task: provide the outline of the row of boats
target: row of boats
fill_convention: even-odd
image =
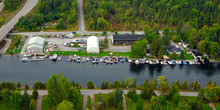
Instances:
[[[97,57],[81,57],[76,55],[72,55],[68,57],[67,56],[65,60],[68,62],[72,62],[71,61],[80,63],[81,62],[92,62],[93,64],[104,63],[108,63],[110,64],[122,62],[122,63],[125,62],[133,63],[138,65],[139,64],[157,64],[168,65],[166,64],[173,65],[180,64],[184,65],[188,64],[192,65],[195,64],[199,64],[203,63],[201,61],[193,60],[186,61],[182,60],[169,60],[171,59],[164,60],[148,59],[131,59],[124,57],[112,57],[108,56],[99,58]],[[63,56],[59,56],[56,54],[52,55],[54,56],[46,56],[51,60],[55,61],[59,60],[59,61],[61,60]]]

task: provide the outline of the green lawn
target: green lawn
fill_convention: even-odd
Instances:
[[[17,106],[10,104],[7,106],[7,104],[1,101],[0,104],[0,110],[21,110],[21,106]]]
[[[112,53],[110,52],[99,51],[101,52],[98,54],[87,54],[86,51],[50,51],[49,54],[50,55],[56,54],[61,55],[67,56],[76,54],[78,56],[91,56],[98,57],[109,56],[109,53]],[[131,56],[130,52],[111,52],[113,53],[114,56],[121,57],[125,56],[126,57],[131,57]]]
[[[53,107],[51,103],[48,99],[48,96],[46,95],[44,96],[43,96],[41,110],[56,110],[56,108],[54,105]],[[77,105],[74,105],[75,109],[78,110],[82,110],[83,104],[83,99],[81,96],[80,99]]]
[[[88,96],[87,101],[87,110],[91,110],[92,109],[92,105],[91,98],[92,97]]]
[[[215,104],[214,102],[214,105],[216,109],[216,110],[220,110],[220,102],[216,102]]]

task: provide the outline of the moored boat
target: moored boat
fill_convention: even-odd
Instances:
[[[52,58],[53,61],[56,61],[58,56],[56,55],[58,54],[54,54]]]
[[[135,64],[138,65],[140,63],[139,60],[135,60]]]

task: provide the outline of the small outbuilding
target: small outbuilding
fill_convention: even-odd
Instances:
[[[168,51],[169,54],[174,54],[172,53],[181,54],[181,51],[179,47],[177,46],[173,46],[169,47],[167,51]]]
[[[200,53],[195,50],[191,50],[192,55],[196,60],[199,59],[201,60],[202,57]]]
[[[99,45],[99,41],[97,37],[95,36],[90,36],[89,38],[88,36],[87,43],[87,53],[99,53],[100,52]]]
[[[27,48],[27,52],[38,53],[42,53],[43,51],[45,40],[46,39],[37,36],[35,37],[29,39],[31,40],[29,40]]]

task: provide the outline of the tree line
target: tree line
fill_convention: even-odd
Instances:
[[[78,15],[77,14],[77,0],[66,0],[62,1],[58,0],[40,0],[38,6],[39,4],[39,7],[36,12],[35,14],[22,17],[21,17],[16,25],[16,28],[21,31],[39,31],[44,24],[44,23],[49,22],[53,22],[51,23],[58,22],[58,24],[53,28],[58,29],[64,29],[72,27],[76,25]]]
[[[25,1],[23,0],[4,0],[4,4],[3,2],[4,5],[3,10],[9,11],[10,12],[15,10],[19,8],[19,4],[20,5],[22,1]],[[1,1],[0,0],[0,2],[1,2]]]
[[[161,26],[159,27],[170,26],[178,26],[182,24],[187,23],[191,24],[197,28],[201,28],[205,25],[212,26],[213,23],[218,23],[220,22],[218,18],[220,14],[219,11],[219,1],[199,0],[192,1],[190,0],[180,1],[182,0],[156,0],[158,1],[150,0],[101,0],[103,1],[95,0],[84,0],[84,6],[85,19],[89,28],[95,30],[105,29],[112,30],[131,30],[132,28],[142,30],[145,24],[154,25],[155,22]]]

